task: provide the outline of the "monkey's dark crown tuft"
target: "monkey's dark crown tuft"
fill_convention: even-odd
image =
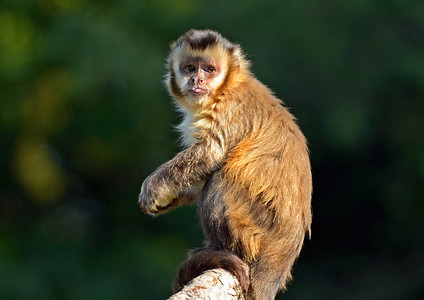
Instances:
[[[236,47],[236,45],[232,43],[218,33],[214,31],[210,30],[196,30],[192,29],[185,34],[179,38],[173,46],[177,46],[183,43],[187,43],[194,50],[204,50],[215,45],[220,44],[225,47],[228,51],[232,52]]]

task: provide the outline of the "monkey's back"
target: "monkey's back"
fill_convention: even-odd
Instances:
[[[254,78],[250,77],[239,86],[233,97],[238,97],[241,118],[233,118],[233,127],[239,128],[244,134],[234,148],[230,151],[221,171],[222,184],[226,185],[222,197],[226,208],[225,215],[233,240],[231,247],[247,261],[270,260],[270,264],[281,265],[286,271],[282,284],[289,278],[290,269],[302,246],[305,233],[310,230],[311,220],[311,201],[312,183],[309,157],[306,140],[296,123],[293,116],[271,92],[268,88]]]

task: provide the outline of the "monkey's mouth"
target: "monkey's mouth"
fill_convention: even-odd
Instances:
[[[199,87],[196,87],[192,88],[188,90],[189,92],[194,94],[197,95],[202,95],[208,93],[208,91],[209,90],[205,89]]]

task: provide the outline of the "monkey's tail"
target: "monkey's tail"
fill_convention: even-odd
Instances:
[[[244,293],[246,294],[250,286],[249,271],[249,266],[237,256],[227,251],[220,251],[207,248],[192,249],[188,254],[188,258],[179,268],[173,287],[174,293],[180,291],[187,283],[207,270],[218,268],[221,268],[226,270],[232,274],[237,278]]]

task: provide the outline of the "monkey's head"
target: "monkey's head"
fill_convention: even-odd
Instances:
[[[193,108],[198,105],[203,103],[205,99],[211,99],[224,92],[227,87],[233,84],[240,74],[248,74],[248,63],[245,59],[240,47],[232,43],[216,32],[208,30],[190,30],[170,45],[170,54],[167,61],[168,67],[168,72],[166,78],[166,84],[170,93],[171,93],[181,106],[188,108]]]

